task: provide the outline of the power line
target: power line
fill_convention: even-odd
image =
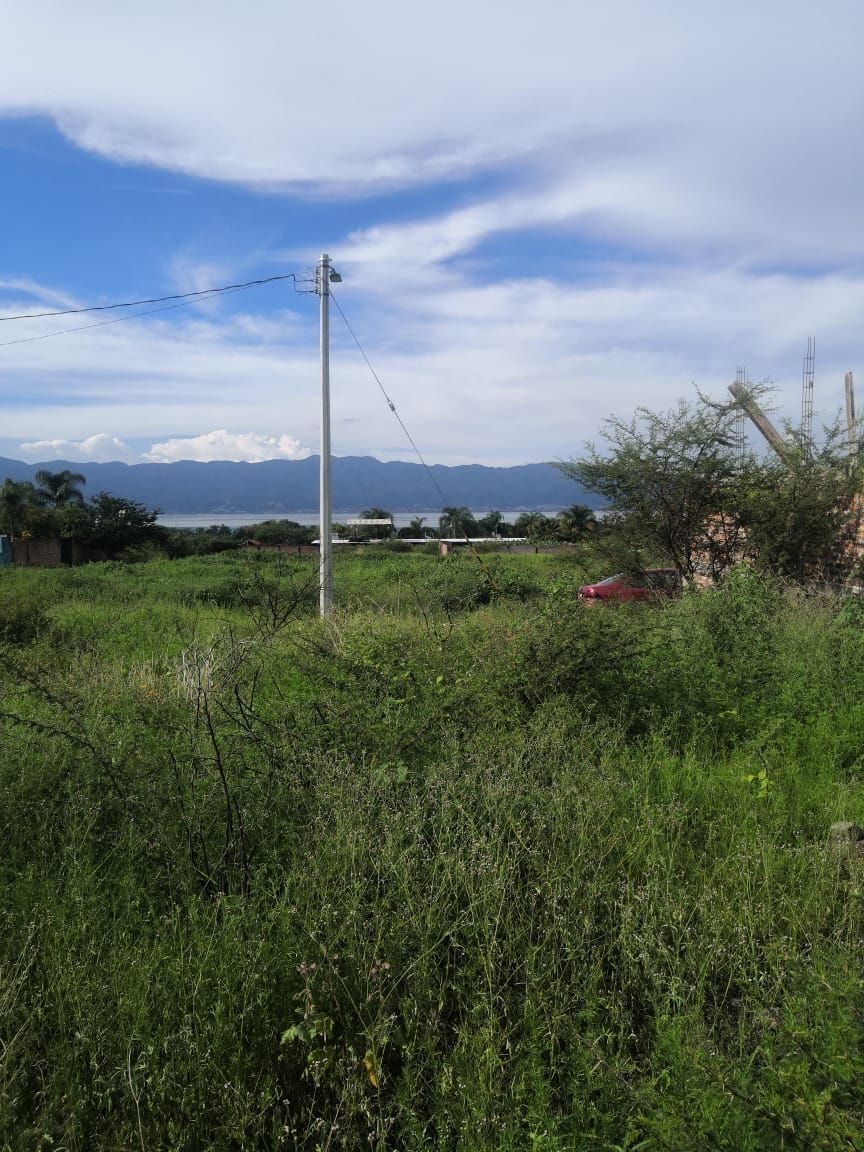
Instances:
[[[440,487],[437,480],[425,460],[420,450],[383,385],[370,360],[331,289],[329,294],[354,342],[364,359],[384,398],[441,498],[446,507],[447,499]]]
[[[195,300],[189,299],[161,307],[98,322],[45,333],[35,336],[18,338],[0,343],[0,348],[27,342],[32,342],[99,327],[108,326],[150,315],[191,305]],[[218,290],[219,294],[230,294],[240,290],[239,286],[235,289],[226,288]]]
[[[279,281],[292,280],[295,284],[307,282],[308,278],[305,274],[291,273],[272,276],[224,286],[184,293],[95,306],[3,316],[0,316],[0,322],[27,319],[53,317],[134,307],[150,304],[158,304],[170,301],[189,300],[202,297],[209,297]]]
[[[407,427],[402,419],[347,318],[331,288],[329,295],[376,382],[389,407],[399,424],[417,456],[426,473],[441,499],[443,507],[449,507],[447,498]],[[462,535],[495,590],[500,592],[497,582],[468,535],[467,530],[463,530]]]

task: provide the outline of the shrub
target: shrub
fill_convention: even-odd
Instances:
[[[28,644],[35,640],[45,628],[47,623],[45,595],[40,591],[29,587],[22,583],[10,584],[0,578],[0,641],[13,645],[21,645]]]
[[[433,597],[476,589],[476,560],[372,555],[338,561],[339,579],[364,610],[340,608],[328,623],[288,608],[300,580],[316,581],[315,566],[235,557],[3,575],[0,607],[43,610],[64,640],[37,628],[34,645],[6,645],[0,665],[0,1131],[6,1147],[125,1148],[465,1149],[584,1148],[848,1149],[862,1146],[864,1050],[860,949],[864,921],[857,861],[825,849],[833,820],[864,822],[864,633],[858,607],[737,575],[717,591],[667,604],[589,608],[575,600],[576,573],[561,575],[552,558],[502,558],[496,584],[517,576],[516,590],[469,611],[423,612],[397,589],[409,577]],[[238,600],[217,610],[203,597],[188,611],[176,601],[181,590]]]

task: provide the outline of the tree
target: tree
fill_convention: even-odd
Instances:
[[[850,454],[837,425],[823,430],[818,443],[804,442],[800,432],[786,426],[781,456],[771,450],[763,457],[736,458],[733,429],[737,404],[716,404],[700,395],[696,404],[663,414],[640,408],[630,422],[612,418],[603,424],[609,447],[603,456],[590,444],[585,458],[561,466],[565,472],[610,503],[603,534],[620,561],[637,568],[647,559],[665,558],[689,576],[700,570],[716,577],[732,564],[746,558],[768,573],[801,581],[843,575],[855,561],[854,543],[861,512],[862,463]]]
[[[253,539],[266,544],[277,545],[308,545],[316,535],[315,527],[304,526],[291,520],[268,520],[239,528],[234,534],[238,540]]]
[[[17,483],[8,478],[0,487],[0,531],[8,531],[13,537],[26,528],[33,536],[45,538],[49,537],[81,541],[112,557],[126,548],[165,540],[167,534],[157,524],[158,510],[150,510],[138,502],[100,491],[89,503],[73,492],[76,482],[84,479],[71,472],[53,474],[42,471],[36,474],[42,486],[40,490],[27,481]]]
[[[469,536],[478,532],[478,525],[468,506],[448,506],[443,508],[439,521],[439,533],[443,536]]]
[[[0,532],[8,534],[13,540],[25,525],[28,511],[37,503],[36,489],[29,481],[16,482],[7,477],[0,488]]]
[[[399,529],[396,534],[399,539],[428,538],[429,532],[423,528],[425,521],[425,517],[417,516],[412,518],[408,525]]]
[[[859,458],[850,459],[847,446],[837,426],[824,430],[820,445],[806,444],[787,428],[783,460],[772,453],[763,460],[746,460],[737,479],[735,501],[749,556],[762,571],[800,582],[846,576],[856,560],[855,545],[861,514],[862,465]]]
[[[554,540],[559,534],[559,525],[556,520],[538,511],[530,511],[519,514],[514,524],[514,533],[518,536],[523,536],[535,541],[542,540]]]
[[[561,533],[566,540],[577,541],[597,530],[597,521],[594,511],[586,505],[574,504],[567,508],[560,510],[555,517],[559,524]]]
[[[82,541],[92,540],[94,532],[94,511],[90,504],[72,503],[58,509],[43,509],[32,517],[34,524],[34,534],[42,536],[58,536],[62,538]]]
[[[722,563],[721,550],[728,556],[736,541],[723,529],[719,543],[717,520],[729,506],[737,463],[734,448],[735,405],[713,405],[700,396],[698,403],[665,413],[641,407],[630,421],[612,417],[603,423],[603,433],[609,448],[603,453],[589,443],[586,456],[559,467],[588,490],[602,496],[609,506],[608,520],[619,541],[623,542],[635,568],[641,565],[643,553],[665,558],[689,576],[710,559]]]
[[[392,534],[392,513],[387,510],[377,507],[373,507],[363,511],[360,516],[361,519],[374,520],[386,520],[390,522],[388,526],[360,526],[357,533],[369,539],[388,539]]]
[[[104,491],[97,494],[86,508],[89,518],[89,525],[85,528],[82,523],[80,538],[84,538],[107,554],[111,558],[129,547],[136,547],[160,539],[160,531],[157,525],[158,510],[150,510],[136,501],[114,496]]]
[[[38,470],[35,476],[36,482],[39,486],[36,490],[39,496],[47,505],[57,508],[62,508],[70,504],[82,505],[85,501],[81,489],[86,483],[85,475],[68,470],[64,470],[55,473],[45,470]]]
[[[504,518],[501,512],[496,510],[492,510],[477,521],[478,526],[486,535],[501,535],[501,529],[504,522]]]

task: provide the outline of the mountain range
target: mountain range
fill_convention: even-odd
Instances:
[[[319,502],[319,456],[297,460],[272,460],[255,463],[216,461],[206,462],[180,461],[168,464],[82,463],[59,460],[33,464],[0,457],[0,479],[33,480],[38,469],[55,472],[68,469],[86,476],[85,495],[105,491],[172,514],[253,512],[278,515],[316,510]],[[507,467],[491,467],[475,464],[454,466],[432,465],[428,471],[418,463],[396,461],[383,462],[371,457],[334,457],[332,461],[332,505],[334,510],[379,507],[402,512],[450,506],[466,506],[476,511],[495,508],[502,511],[555,508],[583,502],[595,506],[598,501],[551,463],[536,463]]]

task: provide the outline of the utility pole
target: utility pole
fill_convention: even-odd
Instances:
[[[815,337],[808,338],[807,352],[803,360],[802,383],[802,405],[801,432],[802,448],[808,457],[812,455],[813,445],[813,403],[815,360]]]
[[[319,598],[321,618],[329,617],[332,606],[332,516],[330,478],[331,464],[330,437],[329,326],[329,284],[341,282],[341,277],[331,268],[329,254],[323,253],[318,263],[316,281],[316,291],[320,298],[320,351],[322,406],[320,461]]]
[[[850,453],[854,455],[857,453],[857,431],[855,411],[854,390],[853,374],[850,370],[845,376],[845,392],[848,438]]]
[[[785,461],[788,457],[788,451],[782,436],[756,401],[748,392],[740,378],[733,383],[729,385],[729,390],[738,403],[780,458]]]

